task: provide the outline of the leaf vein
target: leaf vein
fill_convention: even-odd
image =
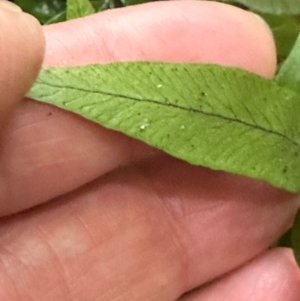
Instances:
[[[172,107],[176,109],[198,113],[206,116],[215,117],[231,122],[234,122],[242,124],[248,127],[263,131],[274,135],[278,136],[287,140],[298,147],[300,146],[297,142],[286,136],[280,133],[273,130],[267,129],[261,126],[255,124],[251,124],[241,120],[229,117],[214,113],[202,111],[203,110],[193,108],[185,107],[175,104],[169,103],[171,102],[166,103],[160,102],[156,100],[145,98],[141,98],[110,92],[103,91],[97,90],[99,91],[94,91],[86,89],[70,86],[64,85],[63,88],[86,93],[89,93],[109,96],[132,100],[142,102],[149,102],[154,104],[163,106],[168,107]],[[43,84],[48,85],[54,88],[62,88],[60,85],[56,85],[47,83],[48,82],[43,82]]]

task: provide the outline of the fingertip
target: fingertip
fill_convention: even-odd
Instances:
[[[11,12],[22,12],[22,10],[19,6],[12,2],[4,0],[1,0],[0,3],[0,10],[7,10]]]
[[[237,22],[241,24],[244,28],[245,34],[245,41],[248,40],[245,47],[241,46],[242,51],[247,54],[247,46],[248,48],[248,52],[252,52],[252,54],[248,54],[248,58],[246,55],[244,68],[254,72],[265,77],[270,78],[274,77],[276,71],[277,65],[277,54],[275,42],[271,28],[269,26],[263,18],[256,14],[252,12],[246,11],[235,7],[231,7],[231,8],[237,19]]]
[[[6,120],[9,113],[17,102],[23,97],[34,81],[39,71],[43,59],[45,44],[42,28],[36,19],[30,15],[22,12],[17,6],[2,0],[0,3],[0,23],[1,27],[0,38],[0,52],[1,68],[0,72],[1,108],[1,121]]]
[[[292,301],[299,299],[300,291],[300,272],[293,258],[292,251],[286,248],[279,248],[277,249],[269,250],[250,261],[243,266],[204,286],[199,288],[184,296],[180,301],[209,301],[248,300],[259,301],[268,300],[279,301],[283,300]]]
[[[276,53],[274,41],[270,30],[264,21],[254,14],[230,5],[207,1],[162,1],[107,11],[81,19],[46,27],[45,31],[48,42],[45,63],[49,65],[82,65],[92,63],[105,63],[115,61],[128,61],[139,60],[181,62],[192,62],[215,63],[243,68],[267,77],[273,77],[276,67]]]

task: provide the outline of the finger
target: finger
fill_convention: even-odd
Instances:
[[[274,42],[269,27],[258,16],[235,7],[217,3],[190,1],[174,1],[170,2],[150,3],[137,7],[128,7],[124,9],[117,9],[89,17],[85,22],[78,19],[68,22],[51,26],[45,28],[47,38],[52,42],[47,44],[45,65],[59,66],[82,65],[93,63],[105,63],[115,61],[132,61],[141,60],[162,61],[209,62],[240,67],[267,77],[273,77],[276,69],[276,59]],[[76,27],[76,34],[69,35]]]
[[[267,252],[240,268],[202,288],[200,288],[182,297],[178,301],[263,301],[267,300],[278,301],[295,301],[299,299],[300,293],[300,274],[299,269],[295,261],[291,250],[287,249],[276,249]]]
[[[42,28],[34,18],[27,14],[22,13],[21,9],[12,3],[4,1],[0,1],[0,23],[1,27],[0,38],[0,59],[1,63],[0,74],[1,107],[0,114],[1,130],[5,125],[8,117],[16,103],[20,101],[32,84],[37,75],[42,62],[44,51],[44,40]]]
[[[0,225],[0,285],[3,300],[16,301],[19,293],[23,300],[100,300],[111,301],[120,298],[133,301],[173,301],[178,299],[182,294],[235,269],[263,251],[289,226],[299,204],[299,200],[291,200],[287,193],[272,189],[265,184],[257,185],[256,181],[224,173],[216,173],[208,169],[189,166],[182,162],[165,156],[132,165],[114,172],[77,191],[48,204],[8,219]]]
[[[67,65],[118,60],[137,60],[196,61],[202,62],[213,61],[224,64],[240,66],[267,76],[273,75],[275,68],[275,54],[273,40],[264,23],[254,15],[232,7],[220,4],[201,2],[161,2],[105,12],[87,18],[50,26],[45,28],[47,46],[45,63],[55,65],[59,63]],[[153,152],[144,145],[117,133],[85,121],[73,115],[55,108],[30,101],[24,101],[15,112],[14,118],[10,125],[10,135],[6,136],[3,160],[6,164],[3,185],[8,193],[2,197],[10,198],[9,202],[0,205],[0,214],[6,214],[30,207],[72,190],[119,166],[148,155]]]

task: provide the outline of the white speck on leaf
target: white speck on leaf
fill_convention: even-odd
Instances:
[[[144,119],[142,123],[140,124],[140,128],[141,130],[145,130],[149,125],[148,119]]]

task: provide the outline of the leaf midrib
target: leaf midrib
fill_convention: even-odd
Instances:
[[[158,101],[151,99],[145,98],[141,99],[137,97],[130,96],[108,92],[98,90],[98,91],[89,90],[87,89],[64,85],[63,86],[51,84],[44,82],[40,80],[41,83],[55,88],[63,89],[67,89],[89,93],[97,94],[102,95],[113,96],[137,101],[142,102],[149,102],[154,104],[161,105],[167,107],[172,107],[181,110],[188,111],[201,114],[207,116],[212,117],[216,117],[228,121],[234,122],[245,125],[252,128],[278,136],[287,140],[298,147],[300,146],[297,142],[284,135],[280,133],[263,127],[258,125],[248,123],[244,121],[237,119],[217,114],[205,112],[198,109],[184,107],[170,103],[162,103]]]

